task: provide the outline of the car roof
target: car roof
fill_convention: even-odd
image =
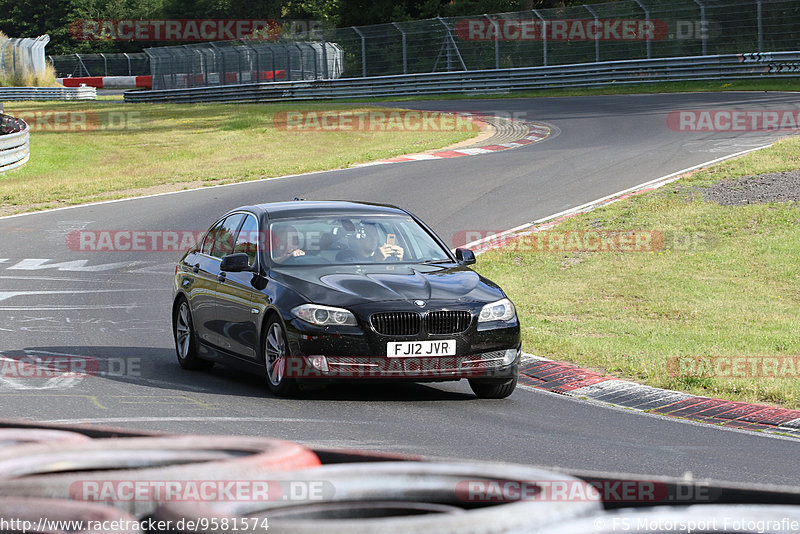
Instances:
[[[408,213],[400,208],[391,205],[352,201],[312,201],[298,200],[292,201],[266,203],[240,207],[230,211],[250,211],[254,213],[265,214],[271,218],[286,218],[313,215],[326,215],[363,214],[376,215],[384,214],[397,215],[408,215]]]

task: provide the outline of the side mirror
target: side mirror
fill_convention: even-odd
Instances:
[[[244,253],[234,253],[223,257],[220,267],[220,271],[233,272],[251,272],[255,269],[249,265],[250,260],[248,254]]]
[[[457,260],[464,265],[471,265],[476,263],[476,259],[474,254],[472,250],[465,248],[457,248],[455,251],[455,255]]]

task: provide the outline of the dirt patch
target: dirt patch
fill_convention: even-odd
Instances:
[[[723,180],[701,190],[705,200],[722,205],[741,205],[776,202],[800,202],[800,170],[788,171],[734,179]]]

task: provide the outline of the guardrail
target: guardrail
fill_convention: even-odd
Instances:
[[[24,121],[5,115],[0,114],[0,173],[22,166],[28,161],[30,152],[29,145],[29,127]]]
[[[307,100],[388,97],[449,93],[504,93],[523,90],[676,81],[778,77],[800,77],[800,50],[791,52],[755,53],[617,61],[540,67],[434,73],[294,82],[279,82],[167,90],[129,91],[123,97],[128,102],[190,102]]]
[[[0,87],[0,101],[39,100],[96,100],[97,96],[96,88],[91,87]]]

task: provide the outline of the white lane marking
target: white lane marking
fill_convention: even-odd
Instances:
[[[128,292],[153,291],[163,291],[163,289],[157,288],[143,288],[141,289],[116,289],[76,290],[52,290],[30,291],[20,290],[22,291],[0,291],[0,301],[19,296],[34,295],[72,294],[86,294],[105,293]]]
[[[561,217],[591,210],[611,199],[649,187],[657,188],[677,180],[684,174],[689,172],[752,152],[768,148],[775,143],[767,144],[718,158],[663,176],[586,203],[518,226],[491,236],[487,237],[462,245],[462,248],[472,248],[491,241],[500,239],[504,236],[518,232],[523,230]]]
[[[102,309],[106,310],[117,309],[129,311],[138,308],[143,308],[147,307],[152,308],[152,306],[141,304],[129,304],[127,305],[97,305],[75,306],[6,306],[0,307],[0,311],[52,311],[75,310],[98,310]]]
[[[14,378],[8,375],[15,374],[19,376],[20,372],[18,360],[0,355],[0,390],[5,386],[14,390],[49,390],[54,389],[58,390],[72,388],[83,380],[84,376],[79,374],[75,375],[58,374],[60,370],[48,366],[46,362],[41,362],[34,356],[24,362],[32,368],[31,373],[55,373],[57,374],[42,381],[41,378],[25,377]]]
[[[49,263],[52,259],[27,258],[20,261],[16,264],[5,268],[8,270],[31,270],[54,269],[61,271],[92,272],[105,271],[132,266],[139,263],[134,261],[129,261],[87,266],[89,260],[85,259],[59,262],[60,263]]]
[[[128,305],[102,305],[70,306],[6,306],[0,307],[0,311],[53,311],[76,310],[107,310],[116,309],[129,311],[138,308],[152,308],[152,306],[141,304],[130,304]]]
[[[78,282],[97,282],[106,283],[107,280],[99,278],[95,279],[75,278],[63,277],[30,276],[0,276],[0,279],[35,281],[55,281]]]
[[[181,417],[171,416],[169,417],[121,417],[99,418],[65,419],[39,420],[40,423],[65,424],[100,423],[122,423],[129,422],[133,423],[154,422],[287,422],[306,423],[361,424],[361,421],[344,420],[322,419],[292,418],[270,417]]]

